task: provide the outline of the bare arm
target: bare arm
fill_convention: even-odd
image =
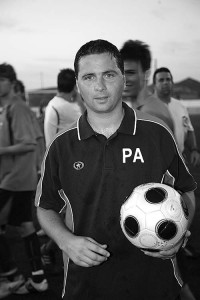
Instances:
[[[48,210],[37,207],[37,215],[41,226],[47,234],[49,236],[55,241],[61,250],[65,252],[68,256],[75,264],[85,267],[89,267],[98,265],[102,263],[107,260],[110,255],[106,249],[107,245],[100,244],[91,238],[89,237],[75,236],[66,226],[63,220],[59,214],[52,210]]]
[[[190,161],[193,166],[198,166],[200,163],[200,155],[198,151],[196,139],[195,132],[193,131],[188,131],[185,143],[185,146],[189,149],[190,153]]]
[[[0,147],[0,155],[9,155],[18,154],[34,151],[36,149],[36,145],[34,144],[19,143],[19,144],[9,146],[5,147]]]

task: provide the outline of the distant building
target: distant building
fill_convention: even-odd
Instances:
[[[193,99],[200,99],[200,82],[191,78],[188,78],[184,80],[174,84],[174,97],[178,99],[188,100]]]

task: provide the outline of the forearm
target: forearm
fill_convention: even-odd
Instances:
[[[25,144],[22,143],[18,144],[5,147],[0,147],[0,155],[11,155],[20,154],[33,151],[36,149],[36,145],[34,144]]]
[[[44,132],[46,144],[46,146],[47,148],[55,136],[57,132],[57,123],[55,122],[56,123],[52,122],[55,120],[53,120],[50,122],[46,121],[44,125]]]
[[[188,228],[188,230],[192,222],[194,217],[196,204],[195,201],[195,196],[193,191],[185,193],[182,196],[188,208],[189,213],[189,217]]]
[[[50,238],[54,240],[61,250],[65,249],[65,245],[63,245],[63,241],[65,241],[73,237],[73,235],[66,226],[61,216],[56,212],[52,210],[42,209],[44,208],[37,207],[37,214],[38,220],[41,226],[46,233]]]
[[[107,245],[99,243],[90,237],[78,236],[75,235],[67,228],[59,214],[52,210],[47,210],[37,207],[37,215],[41,226],[50,238],[54,240],[59,247],[74,263],[83,267],[92,267],[98,265],[107,260],[110,254],[106,249]]]
[[[185,143],[188,148],[190,151],[197,150],[198,150],[197,147],[196,137],[194,131],[188,131],[187,136]]]

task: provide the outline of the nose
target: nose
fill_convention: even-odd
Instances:
[[[105,83],[103,78],[101,77],[99,78],[97,78],[95,86],[95,90],[100,91],[102,91],[106,89]]]

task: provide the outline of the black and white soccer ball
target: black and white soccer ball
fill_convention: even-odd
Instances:
[[[170,186],[158,183],[150,183],[137,186],[121,207],[120,216],[120,224],[123,232],[128,240],[134,245],[139,248],[151,251],[167,250],[174,246],[185,234],[187,230],[188,218],[188,209],[180,194]]]

